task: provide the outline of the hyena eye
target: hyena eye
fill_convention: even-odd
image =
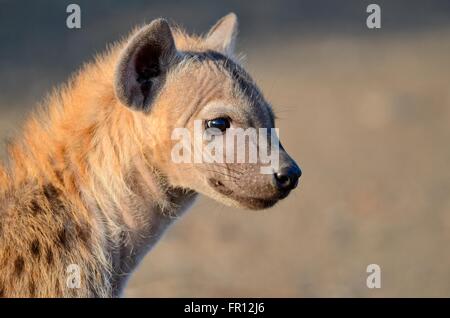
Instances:
[[[230,119],[228,118],[217,118],[215,119],[206,121],[206,128],[216,128],[223,132],[228,128],[230,128]]]

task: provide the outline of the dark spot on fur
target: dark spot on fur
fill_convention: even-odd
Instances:
[[[62,192],[53,186],[55,185],[50,184],[46,184],[43,188],[43,192],[50,205],[53,212],[57,214],[61,214],[64,212],[65,208],[63,201],[60,199],[61,193]]]
[[[39,258],[40,254],[40,244],[38,240],[36,238],[30,245],[30,249],[33,256],[37,258]]]
[[[25,265],[23,257],[20,256],[15,260],[14,265],[14,271],[15,275],[20,276],[23,272]]]
[[[30,208],[34,216],[35,215],[40,214],[43,210],[41,206],[40,206],[36,200],[32,200],[31,203]]]
[[[87,224],[81,224],[83,225],[78,224],[76,225],[76,229],[77,237],[87,246],[89,246],[91,233],[90,229]]]
[[[54,261],[54,257],[53,252],[50,248],[47,250],[46,259],[48,265],[53,265]]]
[[[31,279],[29,283],[29,287],[30,297],[35,297],[36,291],[36,287],[35,283],[33,279]]]
[[[58,190],[51,184],[46,184],[45,186],[44,184],[43,191],[45,196],[49,202],[51,202],[57,199],[58,199],[59,195],[59,190]]]
[[[58,242],[64,249],[68,249],[69,248],[70,240],[69,234],[66,228],[65,227],[59,231],[57,235],[57,240]]]
[[[7,245],[4,249],[3,254],[3,258],[1,264],[2,264],[1,267],[6,267],[8,263],[9,257],[8,257],[10,253],[10,249]]]
[[[4,298],[5,296],[5,289],[2,283],[0,283],[0,298]]]
[[[61,170],[55,170],[55,175],[57,179],[60,183],[60,184],[64,184],[63,174]]]
[[[56,281],[55,286],[55,292],[57,297],[61,295],[61,293],[59,281]]]

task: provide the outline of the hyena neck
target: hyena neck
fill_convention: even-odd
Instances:
[[[112,68],[114,53],[93,65],[89,66],[74,79],[71,84],[51,97],[44,115],[34,116],[27,123],[22,141],[12,146],[14,183],[29,180],[38,176],[39,182],[50,183],[63,192],[72,205],[88,211],[97,235],[102,241],[105,254],[111,262],[113,294],[118,295],[123,288],[128,276],[145,254],[157,241],[168,225],[194,201],[195,193],[171,187],[153,161],[151,155],[152,151],[145,146],[144,137],[151,128],[141,124],[139,115],[121,105],[114,96]]]

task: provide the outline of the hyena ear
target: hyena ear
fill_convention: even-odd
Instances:
[[[212,27],[208,33],[205,38],[205,43],[207,47],[225,54],[230,55],[234,54],[235,45],[238,29],[238,22],[236,14],[230,13],[223,17]]]
[[[171,30],[167,21],[163,19],[157,19],[141,29],[135,34],[131,38],[126,45],[119,58],[115,75],[115,87],[116,95],[121,102],[132,109],[142,111],[146,111],[150,108],[155,97],[159,92],[165,81],[167,73],[170,68],[175,62],[177,52]]]

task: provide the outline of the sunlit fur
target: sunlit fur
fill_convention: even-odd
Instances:
[[[210,59],[200,63],[194,54],[214,50],[203,37],[187,35],[181,28],[171,27],[179,53],[180,63],[170,71],[164,90],[158,96],[148,113],[133,111],[117,99],[114,88],[114,71],[120,54],[129,38],[114,45],[92,62],[86,65],[66,84],[54,91],[27,121],[21,135],[9,145],[9,159],[0,171],[0,297],[112,297],[120,294],[130,273],[171,222],[191,205],[198,191],[230,204],[243,205],[209,188],[206,176],[220,176],[215,172],[202,172],[201,167],[176,167],[170,160],[170,152],[174,142],[170,140],[172,128],[190,126],[193,118],[204,106],[213,101],[236,105],[238,115],[247,123],[250,115],[258,126],[273,127],[273,114],[256,87],[253,95],[236,92],[235,79],[219,64]],[[80,289],[68,288],[66,268],[71,263],[80,266],[82,280]],[[247,182],[257,183],[260,177],[255,173]],[[223,167],[222,173],[232,172],[234,167]],[[212,170],[220,172],[221,166],[215,166]],[[222,49],[223,56],[231,53]],[[251,171],[242,168],[240,173]],[[228,55],[231,62],[234,56]]]

